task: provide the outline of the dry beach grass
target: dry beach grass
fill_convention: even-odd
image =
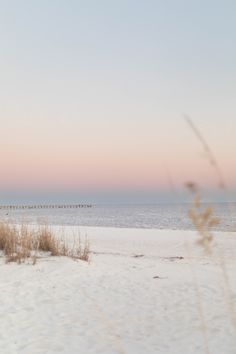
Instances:
[[[43,255],[47,254],[49,256],[63,256],[89,261],[90,249],[89,243],[87,239],[82,243],[80,237],[74,238],[73,244],[68,243],[63,233],[60,238],[52,232],[47,224],[32,227],[25,223],[19,226],[12,224],[7,221],[0,221],[0,249],[5,259],[6,263],[13,262],[20,264],[29,259],[34,264]]]
[[[214,258],[215,254],[214,253],[214,233],[213,231],[214,227],[220,224],[220,218],[214,215],[214,206],[203,206],[201,195],[201,190],[195,182],[190,181],[186,183],[186,186],[192,195],[192,203],[188,211],[188,215],[198,235],[197,244],[201,246],[206,256]],[[218,188],[222,190],[227,200],[228,198],[227,183],[225,182],[224,175],[218,162],[212,150],[207,141],[191,119],[191,118],[185,115],[185,119],[187,123],[197,139],[198,139],[202,147],[207,162],[214,171],[218,187]],[[236,334],[236,314],[234,297],[227,270],[227,261],[224,254],[225,244],[224,244],[224,248],[220,255],[220,260],[219,265],[222,281],[218,283],[222,290],[227,314]],[[210,354],[208,335],[208,329],[206,323],[202,296],[201,285],[196,276],[194,268],[192,266],[193,279],[198,299],[199,315],[202,325],[203,336],[205,345],[205,353]],[[232,204],[228,202],[228,213],[232,215]],[[222,237],[224,237],[224,243],[225,243],[224,233],[222,233]],[[216,265],[218,265],[216,259],[215,261]]]

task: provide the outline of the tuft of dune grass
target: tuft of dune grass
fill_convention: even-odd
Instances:
[[[68,245],[64,236],[59,239],[49,228],[47,224],[38,226],[34,229],[25,223],[18,227],[9,223],[10,222],[0,221],[0,250],[5,258],[6,263],[13,262],[20,264],[27,260],[31,260],[32,264],[36,264],[38,258],[45,253],[50,256],[64,256],[85,261],[89,261],[90,253],[89,242],[88,244],[87,238],[83,244],[78,237],[74,242],[72,246]]]
[[[61,254],[59,244],[59,240],[55,238],[55,237],[51,230],[50,231],[47,225],[42,225],[44,226],[40,226],[38,232],[36,236],[37,248],[38,251],[49,252],[53,256],[60,256]]]

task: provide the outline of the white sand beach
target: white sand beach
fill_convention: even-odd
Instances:
[[[236,354],[236,327],[232,324],[236,302],[236,234],[216,233],[214,254],[212,258],[204,255],[203,250],[195,243],[197,236],[195,232],[181,231],[80,227],[81,238],[86,234],[89,239],[92,252],[90,262],[77,261],[64,257],[46,257],[39,260],[36,265],[22,264],[6,264],[1,259],[0,286],[1,320],[0,325],[0,353],[9,354],[18,353],[31,354],[58,353],[69,354],[84,353],[181,354],[195,354],[207,353],[204,340],[208,342],[208,353],[217,354]],[[228,278],[223,275],[221,263],[223,254]],[[65,233],[70,235],[73,231],[73,227],[65,227]],[[202,328],[203,323],[199,311],[199,305],[206,328]],[[230,288],[232,303],[228,299]]]

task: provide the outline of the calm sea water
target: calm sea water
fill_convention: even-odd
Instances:
[[[188,210],[190,205],[188,203],[179,205],[174,204],[136,205],[96,205],[91,208],[71,209],[42,209],[20,210],[0,210],[0,216],[17,223],[21,223],[22,221],[26,221],[32,224],[46,221],[50,224],[55,225],[67,225],[92,226],[134,228],[177,229],[189,230],[194,229],[188,216]],[[220,217],[220,225],[215,228],[217,230],[236,230],[236,203],[219,203],[214,205],[214,216]]]

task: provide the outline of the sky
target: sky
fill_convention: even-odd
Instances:
[[[176,190],[180,190],[187,181],[198,183],[202,190],[217,198],[225,198],[218,188],[218,179],[215,171],[206,159],[202,146],[184,119],[184,113],[189,116],[205,138],[214,153],[223,174],[227,187],[227,199],[236,201],[236,107],[235,103],[236,83],[236,20],[236,2],[228,0],[177,0],[149,0],[145,1],[137,0],[39,0],[0,0],[0,118],[1,122],[0,139],[0,197],[3,201],[66,200],[70,201],[157,202],[170,200]]]

